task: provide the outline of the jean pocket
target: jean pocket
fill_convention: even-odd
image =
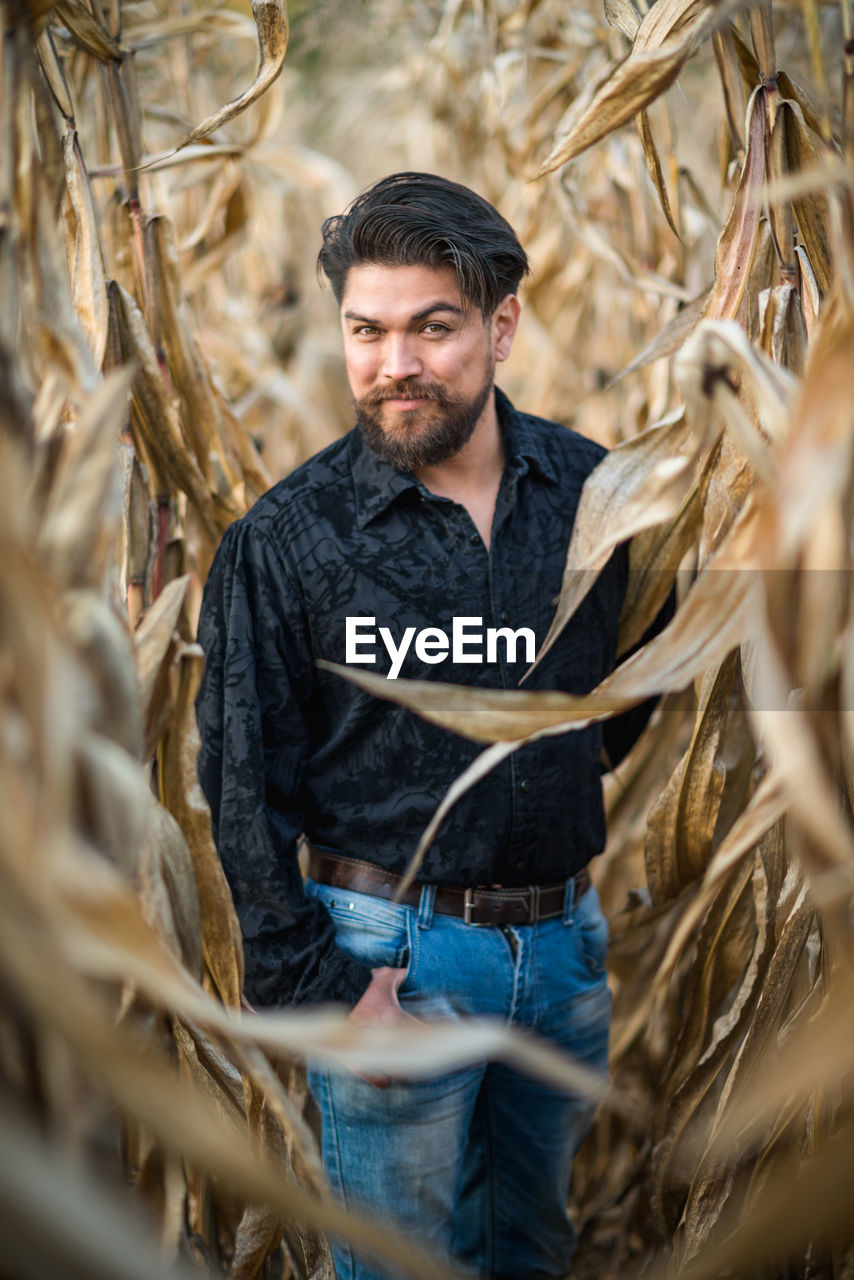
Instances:
[[[408,909],[369,895],[325,885],[309,880],[306,884],[306,893],[324,905],[334,923],[337,946],[354,959],[371,968],[388,967],[405,967],[409,957],[409,941],[407,923]]]
[[[576,907],[573,920],[577,930],[580,951],[590,970],[595,974],[605,973],[609,940],[609,926],[600,908],[598,896],[595,889],[591,886]]]

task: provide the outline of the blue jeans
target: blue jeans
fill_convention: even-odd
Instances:
[[[576,1236],[566,1211],[572,1159],[591,1125],[592,1108],[586,1100],[548,1087],[497,1062],[482,1061],[437,1079],[396,1081],[383,1091],[347,1072],[311,1066],[308,1080],[322,1116],[322,1158],[332,1189],[347,1206],[391,1219],[414,1239],[474,1276],[500,1280],[557,1280],[567,1274]],[[433,889],[423,889],[419,909],[308,881],[307,891],[325,903],[336,925],[338,946],[371,967],[407,967],[399,998],[403,1009],[421,1019],[487,1016],[532,1029],[604,1075],[607,1071],[610,998],[605,971],[608,930],[593,887],[575,904],[570,881],[563,917],[525,926],[475,927],[432,910]],[[400,1280],[354,1255],[344,1241],[332,1241],[338,1280]]]

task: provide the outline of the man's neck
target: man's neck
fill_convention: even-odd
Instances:
[[[467,509],[485,544],[489,547],[493,515],[505,461],[503,440],[497,416],[494,397],[491,396],[469,440],[458,453],[440,464],[419,468],[415,474],[432,493],[452,499]]]

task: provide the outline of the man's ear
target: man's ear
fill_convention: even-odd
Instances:
[[[509,356],[512,346],[521,311],[521,305],[518,298],[515,294],[508,294],[497,306],[491,319],[493,348],[494,357],[497,362],[505,361]]]

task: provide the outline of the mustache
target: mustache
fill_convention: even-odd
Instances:
[[[388,400],[425,398],[436,401],[442,404],[447,403],[449,398],[440,384],[427,382],[421,383],[414,381],[401,380],[388,383],[365,394],[358,402],[360,406],[367,408],[376,406]]]

